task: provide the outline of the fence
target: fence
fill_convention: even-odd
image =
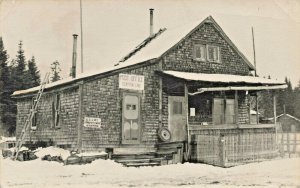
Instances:
[[[246,163],[268,159],[278,156],[278,148],[276,144],[276,132],[274,126],[273,128],[237,129],[229,129],[214,131],[204,131],[192,136],[191,155],[191,160],[195,162],[201,162],[218,166],[226,167],[233,166]]]
[[[300,156],[300,133],[294,132],[282,132],[279,128],[279,130],[277,133],[277,141],[280,154],[281,157],[285,157]]]

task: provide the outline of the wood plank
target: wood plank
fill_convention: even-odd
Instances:
[[[79,94],[78,98],[79,97],[78,111],[77,128],[77,135],[78,133],[77,140],[77,150],[80,152],[82,152],[82,122],[83,116],[82,118],[83,110],[83,95],[84,97],[83,90],[83,81],[81,81],[79,85],[79,89],[78,90]]]

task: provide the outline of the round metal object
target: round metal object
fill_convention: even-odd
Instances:
[[[169,130],[165,127],[163,127],[159,129],[158,134],[159,137],[161,141],[166,142],[170,141],[171,139],[171,134]]]

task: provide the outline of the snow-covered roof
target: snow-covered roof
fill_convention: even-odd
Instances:
[[[46,83],[45,89],[49,89],[54,87],[67,84],[78,81],[82,79],[83,79],[94,76],[99,75],[124,68],[133,65],[140,64],[138,63],[125,63],[127,64],[122,64],[118,66],[111,67],[106,69],[103,69],[99,71],[93,71],[87,72],[80,74],[78,74],[76,78],[69,77],[58,81],[47,84]],[[38,87],[35,87],[24,90],[15,91],[12,95],[12,96],[16,96],[30,93],[38,91],[40,88],[40,86],[36,86]],[[144,62],[139,62],[142,63]]]
[[[99,71],[80,74],[75,78],[67,78],[56,82],[50,83],[45,86],[45,89],[47,89],[62,85],[71,83],[86,78],[106,73],[124,68],[130,66],[143,63],[159,58],[169,50],[178,44],[187,36],[194,32],[198,28],[205,23],[212,23],[223,37],[235,50],[243,59],[248,65],[250,69],[254,70],[255,69],[251,63],[247,59],[238,49],[232,42],[215,21],[211,16],[210,16],[205,19],[199,24],[199,20],[194,22],[182,25],[179,27],[173,28],[169,28],[165,31],[156,37],[135,53],[123,62],[119,63],[114,62],[110,65],[117,65],[107,69],[103,69]],[[16,91],[11,96],[15,96],[27,94],[35,92],[39,90],[40,86],[28,89]]]
[[[278,118],[282,116],[285,115],[299,122],[300,122],[300,119],[297,118],[289,114],[281,114],[276,117]],[[275,118],[270,118],[270,120],[273,120]]]
[[[197,21],[185,24],[175,28],[167,28],[167,30],[163,33],[150,42],[138,52],[133,56],[129,58],[124,62],[120,63],[120,65],[125,64],[129,64],[141,62],[151,59],[159,58],[160,57],[170,49],[175,46],[179,43],[186,37],[192,33],[201,26],[205,23],[212,23],[222,36],[235,50],[242,58],[252,70],[256,69],[254,67],[247,59],[238,49],[224,32],[220,26],[216,23],[212,16],[210,16],[205,19],[199,24],[199,21]]]
[[[250,110],[250,114],[252,115],[256,115],[257,113],[258,112],[254,110]],[[260,115],[259,111],[258,114]]]
[[[16,141],[16,137],[3,137],[2,135],[0,142],[0,143],[9,142],[15,142]]]
[[[251,76],[232,75],[226,74],[215,74],[195,73],[188,72],[172,71],[162,71],[164,74],[183,79],[187,80],[196,81],[214,82],[225,83],[240,83],[257,84],[276,85],[282,85],[286,83],[275,80]]]

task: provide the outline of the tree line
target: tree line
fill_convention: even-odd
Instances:
[[[297,86],[293,89],[292,85],[290,80],[286,77],[285,80],[287,87],[286,89],[278,90],[274,91],[266,90],[260,92],[258,96],[258,103],[259,111],[264,118],[269,118],[274,117],[273,96],[275,93],[276,97],[276,112],[277,116],[285,113],[293,116],[299,119],[300,119],[300,79]]]
[[[22,40],[19,42],[17,54],[15,58],[11,59],[8,54],[4,47],[2,37],[0,37],[0,135],[11,136],[15,134],[16,124],[16,119],[17,109],[16,102],[11,96],[13,92],[19,90],[23,90],[37,86],[39,86],[41,82],[41,78],[40,73],[36,64],[36,60],[34,56],[33,56],[27,60],[24,53]],[[60,74],[59,63],[60,62],[56,61],[51,64],[52,77],[51,75],[51,82],[55,81],[60,80]]]

